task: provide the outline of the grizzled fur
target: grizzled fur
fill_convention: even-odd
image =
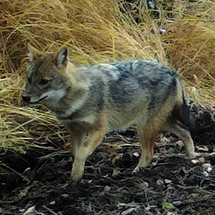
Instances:
[[[147,60],[138,60],[97,65],[93,66],[74,66],[68,59],[68,49],[65,47],[55,54],[44,54],[33,47],[29,45],[29,53],[30,65],[27,71],[27,82],[26,89],[23,93],[23,99],[30,103],[43,102],[48,108],[54,112],[58,121],[66,126],[71,135],[70,147],[74,157],[74,161],[71,176],[73,181],[76,182],[82,178],[84,170],[84,165],[87,158],[101,142],[105,134],[110,131],[121,131],[136,123],[142,149],[142,155],[138,165],[133,172],[138,171],[140,167],[145,167],[150,164],[153,154],[153,150],[155,138],[163,131],[169,131],[181,138],[185,145],[188,157],[193,158],[195,155],[193,142],[190,133],[190,128],[193,128],[192,122],[188,108],[185,102],[183,90],[181,83],[177,75],[170,69],[156,62]]]

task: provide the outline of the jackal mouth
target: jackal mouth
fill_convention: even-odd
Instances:
[[[47,95],[41,98],[37,101],[30,102],[28,103],[34,104],[38,103],[43,100],[47,98],[49,96]]]
[[[47,98],[49,96],[47,95],[45,96],[40,99],[39,99],[38,103],[39,102]]]

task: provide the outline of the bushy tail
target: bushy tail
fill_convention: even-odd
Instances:
[[[196,122],[194,117],[191,113],[188,105],[187,104],[183,93],[183,103],[181,107],[179,112],[179,116],[178,120],[182,123],[189,128],[192,138],[193,137],[196,135],[197,131],[197,129]]]

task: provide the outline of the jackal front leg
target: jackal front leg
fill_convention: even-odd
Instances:
[[[70,140],[68,144],[66,144],[66,147],[70,148],[70,150],[72,153],[74,157],[77,150],[78,150],[80,146],[84,143],[86,136],[86,128],[76,123],[73,123],[69,125],[68,124],[67,128],[70,134]]]
[[[101,125],[94,125],[90,126],[90,128],[88,132],[88,136],[84,143],[77,148],[74,154],[74,160],[71,176],[73,183],[76,183],[81,180],[82,177],[84,172],[84,168],[85,162],[87,158],[95,149],[100,143],[102,140],[106,132],[106,127],[100,124]]]

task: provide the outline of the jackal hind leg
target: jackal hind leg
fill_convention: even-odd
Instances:
[[[71,174],[71,178],[74,184],[81,180],[82,176],[83,178],[85,162],[87,158],[95,149],[101,142],[103,138],[106,133],[106,128],[102,123],[98,124],[91,125],[88,131],[88,135],[86,139],[83,144],[82,144],[76,149],[74,157],[74,161],[72,170]]]
[[[186,154],[190,159],[195,157],[197,154],[195,152],[193,140],[191,136],[189,128],[182,123],[178,120],[177,120],[173,123],[167,123],[166,126],[166,130],[167,130],[173,133],[179,137],[181,139],[185,146],[186,152]]]
[[[133,173],[135,173],[139,171],[142,167],[146,167],[149,166],[151,161],[153,157],[154,151],[154,143],[156,136],[157,138],[158,133],[155,128],[154,130],[152,126],[145,125],[147,126],[138,126],[137,129],[140,139],[141,149],[142,147],[142,152],[140,160],[138,164],[134,170],[133,169]]]

